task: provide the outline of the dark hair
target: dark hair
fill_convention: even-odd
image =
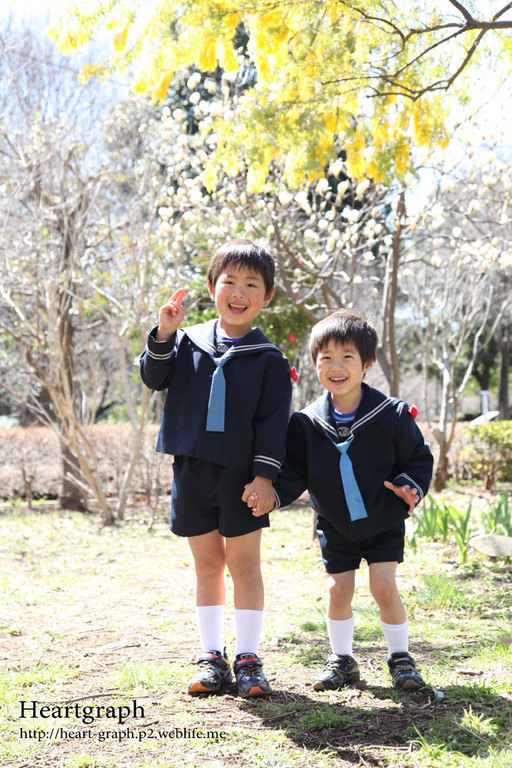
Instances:
[[[341,309],[336,311],[316,324],[311,331],[309,346],[310,353],[314,364],[320,351],[332,341],[339,344],[354,343],[360,355],[363,365],[375,361],[378,341],[377,333],[369,321],[362,316],[349,310]]]
[[[211,259],[208,270],[207,278],[212,288],[214,288],[219,277],[229,264],[241,267],[251,268],[261,275],[263,279],[267,296],[273,290],[275,270],[274,262],[269,252],[262,246],[258,245],[249,239],[240,238],[229,241],[219,248]]]

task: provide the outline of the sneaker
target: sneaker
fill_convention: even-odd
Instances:
[[[263,673],[262,662],[256,654],[248,653],[243,653],[237,655],[233,666],[239,693],[243,697],[249,697],[265,695],[271,693],[271,688]]]
[[[223,685],[230,683],[232,680],[231,668],[225,652],[223,654],[219,651],[209,651],[200,656],[197,662],[199,669],[190,682],[188,689],[188,693],[192,694],[207,693],[214,693],[219,691]]]
[[[403,652],[396,652],[391,654],[387,662],[392,679],[394,688],[399,691],[406,690],[416,690],[420,688],[425,687],[425,683],[416,667],[414,660],[409,653]]]
[[[331,654],[327,659],[324,668],[318,675],[313,683],[313,689],[317,691],[332,690],[338,690],[349,684],[360,681],[360,675],[357,662],[352,656]]]

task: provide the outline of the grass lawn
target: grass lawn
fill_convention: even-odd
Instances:
[[[387,766],[433,768],[512,768],[512,568],[471,554],[466,565],[460,566],[456,547],[421,541],[416,551],[408,550],[399,571],[401,592],[407,606],[412,651],[429,686],[413,694],[398,694],[390,688],[379,618],[367,588],[367,568],[360,569],[355,601],[356,631],[355,653],[361,668],[362,683],[339,692],[316,693],[310,684],[328,652],[325,624],[325,577],[317,545],[311,541],[311,512],[307,509],[279,512],[264,535],[263,557],[266,592],[266,620],[260,650],[274,693],[264,700],[241,700],[232,687],[216,697],[191,697],[185,692],[198,648],[194,611],[194,573],[186,541],[171,536],[163,517],[149,533],[145,511],[135,512],[121,527],[101,528],[96,517],[58,512],[44,506],[38,511],[4,508],[0,513],[0,763],[3,768],[162,768],[243,766],[325,768],[333,766]],[[235,643],[231,609],[226,622],[228,653]]]

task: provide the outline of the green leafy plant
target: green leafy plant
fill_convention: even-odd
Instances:
[[[486,489],[493,489],[497,481],[508,482],[512,481],[512,421],[501,421],[497,422],[490,422],[469,428],[468,432],[471,445],[470,449],[464,452],[464,457],[467,470],[471,476],[479,479],[483,477]]]

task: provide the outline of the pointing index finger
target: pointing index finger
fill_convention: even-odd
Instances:
[[[169,301],[169,305],[171,303],[177,304],[175,305],[180,305],[183,298],[186,292],[186,288],[180,288],[172,295]]]

